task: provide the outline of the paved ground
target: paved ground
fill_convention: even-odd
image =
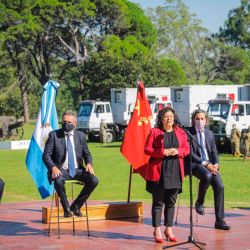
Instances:
[[[85,249],[122,250],[133,249],[137,250],[144,249],[148,250],[153,249],[162,249],[163,246],[173,245],[174,243],[155,244],[153,240],[150,213],[150,206],[144,204],[144,218],[139,219],[121,220],[106,220],[90,221],[90,238],[87,237],[85,222],[77,223],[76,232],[75,236],[72,235],[72,226],[69,222],[62,225],[61,235],[61,239],[57,239],[57,233],[56,226],[54,224],[51,236],[47,236],[47,231],[48,225],[41,223],[42,212],[40,207],[49,205],[45,202],[40,201],[36,202],[14,203],[8,203],[0,205],[0,249]],[[198,224],[196,221],[196,215],[194,211],[194,236],[196,241],[201,241],[206,243],[206,249],[230,249],[234,250],[236,249],[243,250],[250,249],[250,209],[234,209],[226,211],[226,222],[232,226],[232,230],[228,231],[214,230],[214,212],[212,208],[206,208],[206,216],[198,216]],[[174,229],[175,235],[178,239],[178,243],[187,241],[190,234],[189,218],[189,208],[185,207],[181,207],[179,211],[178,222]],[[172,247],[172,249],[198,249],[191,242],[177,247]]]

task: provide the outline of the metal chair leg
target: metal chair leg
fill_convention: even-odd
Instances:
[[[88,210],[87,201],[85,201],[85,206],[86,214],[86,218],[87,228],[88,238],[90,235],[89,231],[89,227],[88,214]]]
[[[74,183],[71,183],[71,189],[72,203],[74,199]],[[72,217],[73,227],[73,235],[75,235],[75,222],[74,213]]]
[[[57,208],[57,212],[58,226],[58,239],[60,239],[60,207],[59,202]]]
[[[53,187],[53,192],[51,204],[50,211],[49,225],[48,232],[47,233],[49,237],[50,235],[51,222],[52,214],[52,209],[54,198],[55,193],[55,189]]]

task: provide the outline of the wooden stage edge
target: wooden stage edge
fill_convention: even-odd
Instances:
[[[93,205],[88,205],[88,216],[89,220],[104,220],[115,219],[130,218],[134,218],[143,216],[144,208],[142,202],[132,201],[134,202],[108,202],[103,204]],[[50,211],[52,211],[51,217],[51,223],[57,223],[57,207],[52,207],[52,209],[49,207],[42,207],[42,222],[48,224],[50,219]],[[63,210],[61,205],[59,211],[60,218],[60,222],[72,222],[72,217],[68,218],[63,218]],[[80,209],[84,217],[74,217],[74,221],[81,221],[86,220],[86,214],[85,205]]]

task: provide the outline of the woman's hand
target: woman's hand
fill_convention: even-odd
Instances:
[[[164,149],[164,155],[167,156],[175,156],[179,154],[178,150],[175,148],[172,148],[168,149]]]

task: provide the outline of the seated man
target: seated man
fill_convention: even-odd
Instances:
[[[4,181],[0,178],[0,204],[1,202],[1,201],[4,189],[4,185],[5,185]]]
[[[212,186],[214,194],[215,210],[215,214],[216,218],[215,227],[217,229],[226,230],[230,230],[230,226],[228,226],[224,220],[224,187],[219,172],[219,168],[218,155],[215,142],[213,133],[205,127],[207,123],[207,113],[203,110],[195,110],[192,115],[192,127],[190,128],[190,132],[193,137],[199,144],[199,145],[193,142],[191,151],[192,153],[191,157],[192,161],[192,174],[200,180],[197,200],[195,204],[196,212],[201,215],[205,215],[204,208],[204,203],[206,192],[210,184]],[[186,167],[190,166],[190,164],[186,164]]]
[[[98,184],[98,179],[94,175],[94,171],[92,165],[92,158],[87,145],[84,133],[75,129],[77,125],[77,119],[75,113],[71,111],[66,111],[62,117],[62,128],[54,131],[51,131],[45,145],[45,148],[43,154],[43,160],[49,171],[49,179],[54,181],[54,185],[61,202],[64,212],[64,217],[71,217],[72,213],[77,216],[82,216],[80,209],[84,203]],[[84,182],[84,187],[70,207],[67,199],[65,187],[65,180],[78,180]],[[86,167],[83,166],[83,160],[85,161]]]

